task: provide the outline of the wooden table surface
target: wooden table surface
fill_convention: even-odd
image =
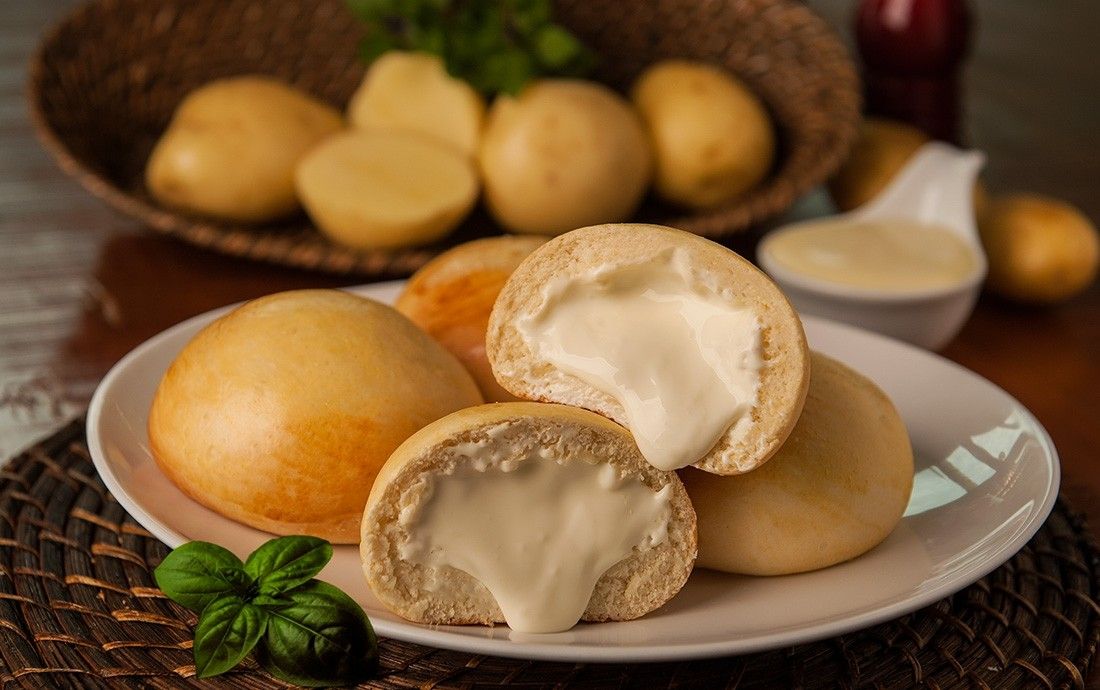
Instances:
[[[115,214],[61,173],[33,137],[24,97],[27,61],[43,30],[75,4],[72,0],[6,0],[0,4],[0,458],[5,458],[82,410],[100,377],[126,352],[154,334],[186,318],[225,304],[291,288],[338,286],[362,282],[353,278],[331,277],[218,256],[144,231],[137,222]],[[1100,62],[1093,54],[1093,33],[1100,24],[1100,4],[1092,0],[1063,0],[1058,3],[985,0],[976,3],[980,32],[967,74],[966,102],[970,142],[989,153],[986,180],[994,192],[1015,189],[1039,191],[1071,200],[1095,220],[1100,218]],[[1050,432],[1062,458],[1064,495],[1100,527],[1100,288],[1096,285],[1067,305],[1049,309],[1024,308],[984,295],[970,323],[943,354],[1000,385],[1033,411]],[[848,24],[850,0],[813,0],[810,4],[842,28]],[[1090,687],[1099,687],[1095,672]]]

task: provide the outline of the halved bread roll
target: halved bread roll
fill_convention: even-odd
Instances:
[[[362,521],[361,553],[367,581],[381,602],[406,619],[427,624],[491,624],[505,621],[523,633],[565,630],[582,618],[590,622],[638,618],[664,604],[681,589],[692,569],[696,553],[695,513],[677,475],[655,469],[642,458],[627,431],[590,411],[556,405],[517,402],[492,404],[460,410],[418,431],[395,451],[380,472],[369,497]]]
[[[416,272],[408,281],[395,303],[395,308],[419,326],[459,359],[474,378],[487,402],[516,401],[494,378],[485,353],[485,336],[490,313],[497,297],[507,279],[523,259],[547,239],[540,236],[505,236],[478,239],[461,244],[437,256]]]
[[[859,556],[885,539],[899,522],[909,500],[913,478],[913,455],[905,425],[887,395],[870,380],[826,355],[814,352],[809,392],[800,420],[778,453],[763,468],[739,477],[719,477],[689,468],[680,473],[699,516],[699,566],[730,572],[759,575],[789,574],[826,567]]]
[[[809,353],[800,320],[786,298],[767,276],[730,250],[695,235],[663,226],[636,224],[606,224],[579,229],[552,240],[534,251],[512,274],[498,298],[490,318],[485,347],[496,378],[505,389],[522,398],[579,406],[599,413],[630,428],[645,458],[661,469],[676,469],[690,464],[716,474],[738,474],[752,470],[772,456],[786,438],[801,412],[809,377]]]

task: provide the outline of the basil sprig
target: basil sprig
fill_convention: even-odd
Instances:
[[[270,673],[284,681],[310,687],[342,685],[366,678],[376,668],[378,649],[374,630],[360,606],[339,588],[313,578],[330,560],[334,551],[328,542],[314,537],[292,536],[269,540],[243,561],[221,546],[199,541],[190,542],[172,551],[154,571],[156,583],[169,598],[199,614],[193,649],[197,677],[213,677],[236,667],[253,649],[260,664]]]
[[[431,53],[440,57],[451,75],[465,80],[479,90],[489,94],[501,92],[515,94],[530,80],[539,76],[583,77],[594,67],[595,57],[567,28],[552,22],[551,0],[346,0],[352,12],[364,22],[367,31],[359,50],[364,60],[371,61],[389,50],[411,50]]]

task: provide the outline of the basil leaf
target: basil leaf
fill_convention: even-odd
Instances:
[[[193,611],[200,612],[212,601],[221,596],[234,594],[244,597],[252,584],[252,579],[245,573],[241,560],[224,548],[207,542],[192,541],[175,549],[158,565],[153,574],[158,587],[172,600]]]
[[[204,609],[196,626],[193,650],[197,678],[205,678],[221,674],[235,667],[256,645],[265,632],[268,614],[261,608],[248,603],[238,596],[229,595],[217,598]]]
[[[554,69],[563,68],[579,58],[584,53],[584,46],[570,33],[558,25],[548,25],[539,29],[534,38],[534,45],[537,57],[542,65]]]
[[[332,559],[333,551],[331,544],[320,538],[304,536],[286,536],[268,541],[250,555],[244,565],[245,572],[257,581],[258,593],[265,594],[281,593],[294,588],[308,581],[320,571]]]
[[[377,642],[373,629],[359,605],[341,590],[324,582],[314,580],[282,595],[292,602],[285,606],[263,606],[268,615],[267,631],[258,652],[262,666],[278,678],[287,682],[310,687],[326,687],[350,683],[366,678],[375,668],[378,653]]]

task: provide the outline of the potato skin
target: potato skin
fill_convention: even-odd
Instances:
[[[296,185],[300,199],[318,228],[336,242],[357,248],[379,249],[421,245],[441,239],[463,219],[476,201],[478,190],[476,171],[471,161],[454,148],[434,139],[411,134],[365,130],[350,130],[325,140],[303,158],[296,172]]]
[[[146,165],[145,180],[150,193],[161,203],[188,212],[242,223],[261,223],[289,215],[299,209],[294,187],[294,169],[297,162],[314,144],[344,127],[342,117],[335,109],[275,79],[261,76],[245,76],[216,80],[190,93],[179,105],[165,133],[157,143]]]
[[[866,203],[879,194],[922,146],[930,140],[921,130],[902,122],[878,118],[867,118],[862,123],[860,136],[846,161],[837,173],[828,183],[829,194],[840,211],[850,211]]]
[[[979,228],[989,265],[987,284],[990,290],[1010,299],[1033,304],[1051,304],[1064,301],[1084,290],[1095,280],[1100,262],[1100,235],[1094,225],[1077,209],[1065,203],[1038,195],[1017,194],[996,198],[979,217]]]
[[[517,97],[500,95],[491,107],[479,155],[488,208],[497,221],[510,230],[521,233],[555,235],[587,225],[625,220],[636,208],[646,190],[652,173],[652,155],[640,120],[625,100],[603,85],[580,80],[552,79],[539,81],[525,88]]]
[[[644,120],[656,157],[656,191],[663,199],[694,209],[709,209],[733,201],[764,179],[773,165],[775,153],[775,135],[768,113],[758,98],[734,76],[714,65],[680,60],[668,60],[653,65],[640,76],[632,90],[632,101]]]
[[[455,147],[468,156],[474,155],[480,142],[486,107],[481,95],[469,84],[448,74],[442,61],[434,55],[414,52],[390,51],[381,56],[371,64],[360,87],[351,98],[347,111],[348,120],[354,127],[411,133],[432,137]]]

